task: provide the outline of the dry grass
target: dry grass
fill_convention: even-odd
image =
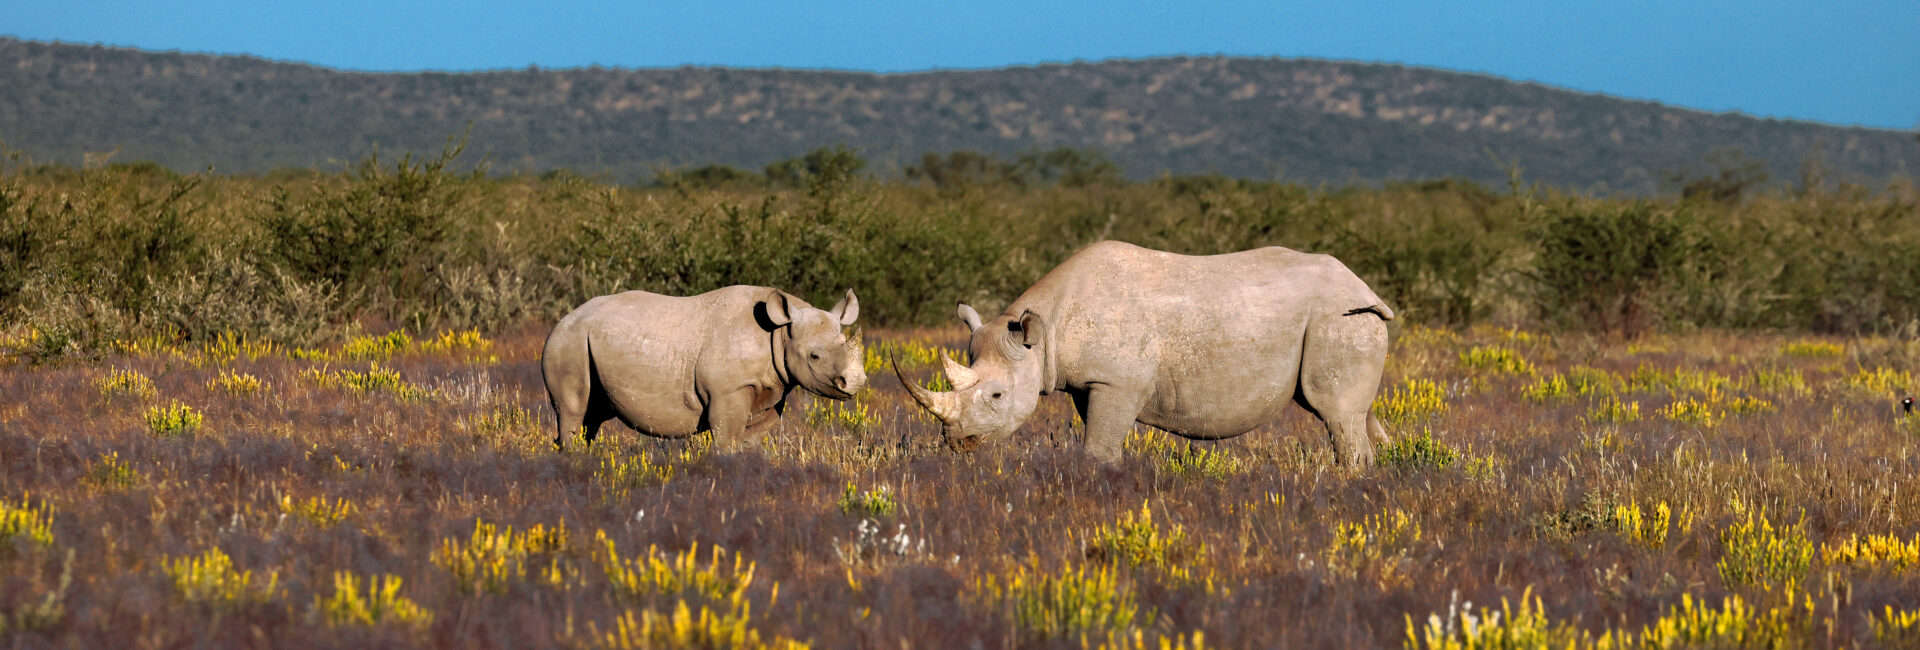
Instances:
[[[539,332],[454,346],[398,341],[382,348],[232,354],[142,344],[91,365],[0,367],[0,502],[13,522],[0,529],[0,646],[106,647],[426,645],[444,647],[740,647],[808,643],[823,648],[1153,645],[1158,638],[1211,647],[1421,647],[1473,643],[1585,645],[1684,638],[1696,646],[1771,641],[1814,647],[1893,645],[1914,637],[1920,580],[1905,544],[1920,531],[1920,427],[1896,421],[1894,389],[1920,361],[1920,347],[1882,339],[1851,339],[1816,348],[1791,338],[1706,333],[1618,343],[1476,328],[1399,336],[1385,387],[1422,386],[1426,403],[1394,435],[1422,441],[1401,460],[1357,473],[1335,467],[1319,424],[1301,412],[1222,444],[1171,440],[1102,469],[1083,456],[1065,398],[1047,398],[1016,441],[971,455],[952,455],[889,374],[876,374],[859,426],[810,412],[802,393],[762,449],[723,455],[692,441],[651,440],[615,427],[590,451],[553,452],[538,366]],[[274,582],[211,607],[178,586],[180,561],[214,553],[225,559],[208,580],[245,573]],[[1089,545],[1149,524],[1178,549],[1150,562],[1117,561]],[[203,416],[190,435],[153,435],[146,412],[178,403]],[[374,363],[406,390],[354,390],[312,377],[371,372]],[[878,339],[955,347],[958,329],[876,334]],[[1215,477],[1168,460],[1223,453],[1236,470]],[[102,387],[128,370],[151,380],[151,390]],[[1085,617],[1074,603],[1124,603],[1114,616]],[[1591,414],[1637,403],[1638,419]],[[883,485],[887,509],[867,506]]]

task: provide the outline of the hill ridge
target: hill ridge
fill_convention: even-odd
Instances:
[[[1920,170],[1920,146],[1908,132],[1696,109],[1489,75],[1406,64],[1218,55],[1127,58],[980,68],[885,72],[683,65],[669,68],[587,67],[395,72],[356,71],[246,55],[169,52],[0,38],[0,114],[0,142],[45,161],[79,163],[83,152],[119,151],[115,160],[153,160],[174,168],[256,172],[282,167],[324,166],[365,156],[373,150],[434,150],[471,126],[472,149],[487,154],[501,172],[565,168],[632,181],[662,168],[714,163],[754,168],[822,146],[842,144],[860,149],[882,171],[897,170],[925,153],[967,149],[1002,155],[1053,147],[1099,148],[1133,177],[1199,172],[1322,183],[1456,177],[1503,184],[1511,163],[1529,179],[1577,189],[1642,193],[1657,190],[1670,171],[1700,170],[1708,156],[1738,150],[1778,178],[1791,178],[1812,158],[1836,178],[1872,183]]]

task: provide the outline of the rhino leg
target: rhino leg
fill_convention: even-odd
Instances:
[[[556,415],[556,436],[554,440],[557,449],[564,449],[564,443],[569,435],[579,435],[589,447],[596,439],[601,425],[615,416],[613,406],[598,386],[590,382],[583,390],[556,390],[550,385],[550,400]]]
[[[1373,440],[1383,439],[1386,435],[1370,412],[1384,366],[1387,347],[1387,334],[1384,322],[1369,311],[1355,314],[1322,316],[1311,323],[1304,341],[1299,392],[1305,405],[1326,423],[1338,461],[1353,467],[1364,467],[1372,463],[1374,456]]]
[[[1119,389],[1109,385],[1096,385],[1088,388],[1084,394],[1074,393],[1075,401],[1086,427],[1086,451],[1101,463],[1114,464],[1122,459],[1125,436],[1138,418],[1146,398],[1143,391]]]
[[[758,442],[777,420],[779,413],[770,410],[760,417],[756,417],[755,402],[759,392],[752,387],[744,387],[730,391],[712,395],[707,405],[707,417],[716,447],[724,449],[746,449]]]
[[[1386,445],[1391,443],[1392,441],[1378,417],[1370,413],[1367,420],[1367,429],[1370,437],[1376,445]]]

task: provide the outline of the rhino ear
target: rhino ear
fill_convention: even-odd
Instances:
[[[970,306],[964,303],[959,303],[957,309],[957,315],[967,326],[970,332],[979,329],[982,324],[982,320],[976,310]]]
[[[1029,349],[1041,343],[1045,338],[1047,325],[1041,316],[1031,310],[1026,310],[1019,319],[1008,323],[1009,338]]]
[[[756,318],[763,321],[762,325],[771,329],[788,325],[792,319],[789,310],[789,296],[784,292],[777,290],[772,290],[769,295],[756,304]]]
[[[830,313],[840,325],[844,326],[854,324],[859,314],[859,306],[857,298],[853,290],[849,287],[844,298],[831,309]]]

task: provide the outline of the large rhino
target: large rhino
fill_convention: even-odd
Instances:
[[[941,420],[948,445],[963,449],[1012,433],[1032,414],[1041,395],[1057,390],[1070,394],[1085,424],[1088,452],[1108,464],[1121,458],[1124,437],[1135,421],[1200,440],[1235,437],[1277,417],[1289,401],[1298,403],[1326,423],[1338,461],[1358,466],[1371,464],[1374,452],[1370,439],[1386,442],[1386,432],[1370,410],[1382,373],[1393,311],[1341,262],[1329,256],[1273,247],[1213,256],[1182,256],[1109,240],[1086,247],[1040,279],[999,316],[984,322],[973,308],[961,303],[958,314],[971,330],[970,368],[941,356],[952,392],[932,392],[902,378],[914,399]]]
[[[660,437],[683,437],[705,430],[713,430],[716,443],[735,445],[756,441],[781,416],[788,393],[796,386],[828,399],[848,399],[865,386],[864,353],[858,331],[848,337],[842,330],[858,317],[858,300],[851,288],[834,308],[823,311],[788,293],[767,287],[731,286],[688,298],[633,291],[593,298],[560,320],[545,343],[541,367],[557,420],[556,446],[563,449],[566,435],[581,430],[590,445],[603,422],[615,416],[639,432]]]

